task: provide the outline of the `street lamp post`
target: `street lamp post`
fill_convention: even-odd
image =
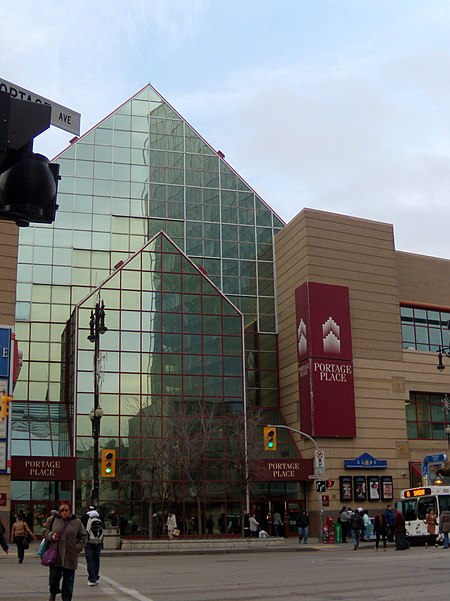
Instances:
[[[91,504],[97,506],[99,499],[99,490],[100,486],[99,479],[99,447],[100,425],[101,419],[103,415],[103,411],[100,405],[100,371],[99,367],[100,359],[100,347],[99,340],[100,336],[106,332],[104,303],[102,300],[101,305],[98,301],[95,306],[95,310],[92,309],[89,324],[90,332],[87,338],[94,346],[94,404],[93,408],[89,414],[92,424],[93,452],[93,484],[91,494]]]

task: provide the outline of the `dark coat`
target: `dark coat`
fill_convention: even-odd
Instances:
[[[439,531],[445,533],[445,532],[449,533],[450,531],[450,512],[449,510],[445,510],[441,513],[440,517],[439,522]]]
[[[86,531],[80,519],[79,520],[73,513],[68,524],[58,544],[58,553],[55,566],[70,569],[76,569],[78,565],[78,558],[80,553],[86,545],[88,536]],[[58,514],[48,517],[42,531],[42,536],[51,542],[51,536],[53,532],[60,533],[65,525],[65,520]]]
[[[398,511],[397,510],[392,528],[392,530],[394,534],[401,533],[405,533],[406,531],[405,521],[403,515]]]

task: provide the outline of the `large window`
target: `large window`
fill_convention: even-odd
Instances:
[[[441,346],[449,346],[450,342],[450,331],[448,327],[450,318],[450,312],[430,309],[402,306],[401,311],[402,334],[403,348],[412,348],[418,350],[437,352]]]
[[[441,440],[446,438],[445,427],[450,417],[446,408],[448,405],[448,395],[426,393],[422,392],[410,392],[410,398],[406,403],[407,434],[409,439],[420,439]]]

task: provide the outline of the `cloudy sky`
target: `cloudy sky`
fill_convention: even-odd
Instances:
[[[306,206],[395,224],[396,249],[450,258],[450,75],[450,2],[443,0],[178,0],[3,0],[0,27],[0,77],[82,113],[82,134],[149,82],[208,140],[286,222]],[[37,139],[34,149],[52,158],[67,145],[72,136],[53,127]]]

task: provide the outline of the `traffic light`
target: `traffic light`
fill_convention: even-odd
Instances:
[[[13,398],[12,396],[8,396],[5,391],[4,393],[3,391],[1,402],[1,417],[2,421],[5,421],[6,417],[10,414],[10,407],[9,405]]]
[[[276,428],[267,426],[268,427],[264,427],[264,450],[273,451],[277,450],[277,445]]]
[[[59,165],[50,163],[46,157],[32,152],[34,138],[50,126],[51,106],[13,98],[7,92],[0,92],[0,219],[14,221],[20,226],[28,226],[30,222],[45,223],[54,223],[57,207],[56,201],[59,176]]]
[[[101,456],[101,476],[107,478],[111,478],[116,476],[116,449],[102,449]]]

